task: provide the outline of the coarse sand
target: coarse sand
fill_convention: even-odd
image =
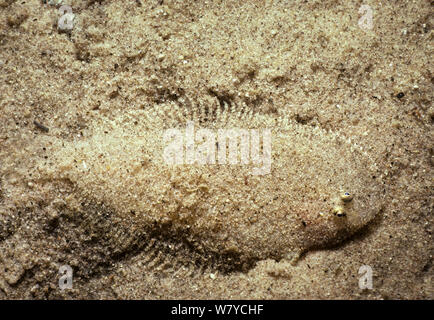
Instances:
[[[188,1],[0,0],[0,299],[433,299],[433,170],[434,162],[433,131],[433,1],[253,1]],[[204,147],[217,159],[226,148],[220,134],[235,129],[248,135],[247,163],[240,154],[236,164],[223,162],[189,163],[189,127],[196,133],[206,133],[211,140],[194,138],[194,151]],[[170,155],[183,161],[175,166],[166,162],[167,132],[180,133],[181,150]],[[72,267],[72,289],[59,289],[60,266]],[[362,288],[363,270],[372,270],[372,288]],[[259,134],[257,149],[264,163],[254,163],[254,132]],[[268,129],[270,137],[269,153],[266,137]],[[243,151],[242,142],[233,145]]]

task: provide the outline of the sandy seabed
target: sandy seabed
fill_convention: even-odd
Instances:
[[[433,1],[157,1],[84,1],[0,0],[0,299],[433,299],[433,122]],[[163,162],[165,129],[184,131],[191,120],[197,130],[205,128],[217,133],[219,129],[271,130],[271,170],[263,175],[252,174],[252,165],[168,165]],[[72,289],[59,289],[60,267],[69,266],[73,276]],[[372,288],[360,288],[360,280],[372,271]],[[60,6],[69,5],[71,15],[66,16]]]

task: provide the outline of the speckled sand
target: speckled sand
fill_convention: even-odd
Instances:
[[[0,0],[0,299],[84,298],[153,299],[433,299],[433,123],[433,7],[431,1],[144,1],[66,1],[75,16],[71,32],[58,30],[59,5],[36,1]],[[164,129],[185,129],[190,120],[197,129],[271,129],[271,170],[267,175],[252,175],[252,165],[168,165],[163,161]],[[60,291],[58,269],[64,264],[73,267],[73,289]],[[373,289],[360,289],[358,269],[365,264],[373,270]],[[359,25],[361,5],[369,5],[373,11],[372,30]],[[348,191],[353,199],[345,203],[340,197]],[[335,216],[337,208],[345,212],[344,218]]]

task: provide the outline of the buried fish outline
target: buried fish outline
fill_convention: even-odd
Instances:
[[[246,261],[266,259],[293,258],[312,248],[323,247],[343,241],[367,224],[379,213],[382,206],[382,186],[377,173],[378,169],[361,147],[333,132],[329,132],[317,127],[301,125],[284,116],[275,117],[265,114],[244,113],[239,110],[224,110],[211,121],[203,121],[204,117],[188,113],[175,102],[141,111],[126,112],[112,120],[101,118],[95,120],[83,137],[68,141],[57,139],[50,141],[53,155],[50,160],[39,164],[40,176],[46,179],[66,179],[74,185],[74,203],[89,202],[110,207],[121,224],[132,230],[151,229],[164,226],[170,234],[177,234],[204,253],[235,255]],[[271,129],[272,160],[271,173],[263,175],[252,175],[252,165],[191,164],[169,165],[164,162],[164,130],[171,128],[185,128],[188,121],[194,121],[196,128],[220,128]]]

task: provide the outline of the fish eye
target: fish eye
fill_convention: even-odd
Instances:
[[[341,195],[341,200],[344,202],[348,202],[352,201],[353,197],[349,192],[346,192]]]
[[[333,212],[334,215],[338,217],[345,217],[346,215],[346,214],[343,208],[341,207],[335,207],[332,212]]]

